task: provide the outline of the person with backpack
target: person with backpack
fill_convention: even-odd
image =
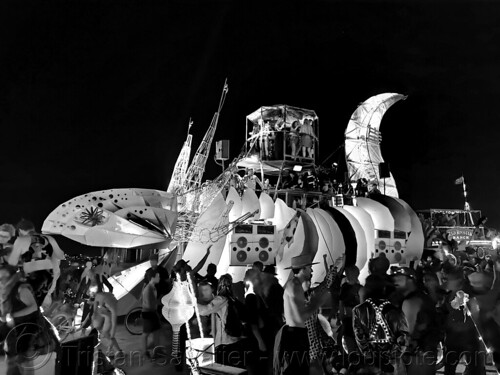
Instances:
[[[366,374],[404,374],[405,370],[400,358],[406,348],[408,341],[408,326],[404,314],[394,305],[388,299],[386,279],[380,275],[372,274],[367,277],[365,284],[365,301],[354,307],[352,311],[353,317],[353,327],[356,341],[363,357],[359,363],[361,369],[356,369],[357,361],[349,361],[355,366],[351,366],[350,371],[356,370]]]
[[[200,315],[205,316],[211,315],[212,338],[214,338],[215,354],[215,362],[221,364],[246,369],[247,362],[245,358],[246,340],[244,333],[243,320],[244,309],[244,305],[234,297],[232,290],[233,281],[231,275],[225,274],[220,277],[216,295],[214,299],[206,305],[198,304],[198,308]]]

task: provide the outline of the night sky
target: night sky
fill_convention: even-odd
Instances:
[[[0,221],[14,223],[22,217],[33,220],[39,229],[46,216],[63,201],[87,192],[112,188],[135,187],[165,190],[185,136],[190,116],[193,120],[194,152],[216,111],[224,81],[228,78],[229,90],[214,140],[231,139],[231,157],[236,156],[245,139],[245,116],[263,105],[284,104],[315,110],[320,119],[320,163],[343,143],[343,134],[351,115],[359,103],[378,93],[393,92],[409,95],[407,100],[396,103],[382,120],[382,155],[389,162],[402,198],[415,208],[463,208],[462,191],[453,181],[463,173],[468,184],[471,206],[489,217],[488,225],[500,228],[499,166],[498,145],[500,136],[500,3],[476,1],[467,2],[419,1],[393,2],[329,1],[277,2],[237,1],[162,1],[13,1],[0,4],[0,124],[2,131],[0,195]],[[213,179],[222,170],[209,158],[205,178]],[[327,165],[345,156],[342,152],[328,159]]]

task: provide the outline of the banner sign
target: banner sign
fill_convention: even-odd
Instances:
[[[471,239],[474,233],[474,229],[466,228],[451,228],[446,231],[447,235],[453,239],[459,242],[464,240],[467,241]]]

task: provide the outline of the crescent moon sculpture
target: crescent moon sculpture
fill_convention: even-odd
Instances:
[[[380,144],[381,142],[380,124],[385,113],[392,105],[400,100],[406,99],[406,96],[395,93],[385,93],[371,97],[367,100],[359,105],[352,115],[345,132],[345,149],[346,159],[350,181],[356,181],[362,178],[379,183],[380,178],[379,169],[379,164],[383,162]],[[390,177],[385,179],[385,194],[391,196],[398,197],[398,193],[395,181],[390,172]]]

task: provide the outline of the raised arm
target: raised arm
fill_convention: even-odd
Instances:
[[[325,295],[339,276],[336,268],[332,266],[329,270],[325,278],[318,286],[314,288],[312,295],[309,301],[306,306],[306,310],[312,314],[321,306],[324,301],[324,297]]]
[[[198,273],[204,265],[210,254],[210,250],[212,246],[213,245],[211,245],[207,248],[206,253],[204,256],[200,261],[193,269],[191,272],[194,274]]]

